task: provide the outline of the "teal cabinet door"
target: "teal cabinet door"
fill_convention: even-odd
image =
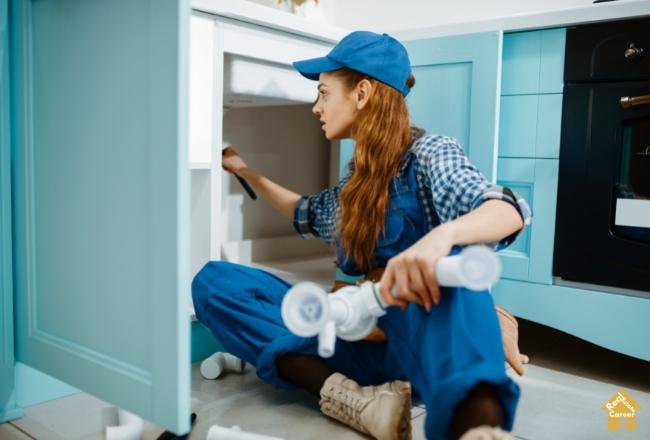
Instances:
[[[527,200],[533,211],[533,223],[522,231],[514,242],[506,249],[499,252],[503,263],[502,278],[536,282],[546,284],[552,284],[552,265],[558,174],[558,160],[548,159],[500,158],[498,166],[498,183],[509,187]]]
[[[187,86],[189,5],[187,0],[90,0],[74,2],[10,0],[12,103],[13,192],[14,264],[16,303],[16,360],[178,433],[188,433],[190,409],[189,300],[189,171],[187,149]]]
[[[13,300],[11,203],[11,193],[9,97],[8,14],[8,0],[0,0],[0,173],[0,423],[22,416],[22,412],[16,405],[14,370],[14,345]]]
[[[503,36],[501,32],[482,33],[408,41],[405,42],[411,61],[416,83],[407,100],[413,123],[431,133],[453,136],[458,139],[470,159],[491,182],[496,178],[497,155],[498,115],[501,76],[500,69]]]
[[[499,157],[546,158],[559,159],[565,41],[565,28],[512,33],[504,35],[503,54],[503,65],[499,144]]]

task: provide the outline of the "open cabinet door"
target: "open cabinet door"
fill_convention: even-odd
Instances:
[[[189,171],[187,155],[187,86],[189,7],[187,0],[94,0],[72,1],[10,0],[11,43],[14,261],[16,308],[16,356],[17,360],[179,434],[189,432],[190,396],[189,318]]]
[[[14,389],[14,339],[13,316],[12,246],[11,207],[11,184],[9,118],[9,86],[8,27],[8,5],[7,0],[0,0],[0,423],[13,419],[22,415],[21,409],[17,407]]]

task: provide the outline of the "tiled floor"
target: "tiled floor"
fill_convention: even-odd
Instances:
[[[523,389],[513,431],[520,439],[549,440],[650,439],[650,363],[614,353],[552,329],[520,320],[521,351],[530,355],[532,361],[526,368],[525,376],[519,377],[508,371]],[[204,439],[211,424],[226,426],[239,425],[242,429],[288,439],[362,439],[367,438],[319,414],[316,399],[304,392],[277,391],[259,380],[250,366],[243,375],[232,374],[215,381],[204,380],[199,373],[198,363],[193,366],[192,391],[192,408],[199,418],[189,439]],[[0,440],[44,439],[51,440],[102,439],[101,424],[102,410],[107,404],[84,393],[26,408],[24,418],[0,425]],[[640,404],[636,432],[606,430],[606,412],[600,408],[619,388],[625,389]],[[416,405],[413,409],[414,439],[423,439],[424,408]],[[155,439],[163,432],[158,427],[145,423],[144,440]]]

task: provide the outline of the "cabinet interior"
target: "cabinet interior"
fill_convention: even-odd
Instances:
[[[317,116],[312,113],[313,102],[317,97],[317,83],[301,76],[291,65],[292,60],[322,56],[331,45],[322,42],[256,26],[243,25],[231,20],[193,13],[191,23],[189,85],[189,160],[191,171],[191,277],[195,276],[209,260],[222,260],[264,269],[293,284],[300,281],[313,281],[329,290],[336,275],[335,250],[318,238],[303,240],[293,229],[293,218],[284,217],[259,194],[257,200],[252,200],[234,176],[222,169],[221,154],[222,141],[228,142],[236,148],[249,166],[272,181],[298,194],[314,194],[337,183],[339,171],[339,143],[326,140]]]
[[[233,175],[220,169],[216,173],[218,193],[212,195],[211,174],[209,169],[195,168],[192,172],[192,271],[194,275],[209,260],[219,259],[264,269],[292,283],[309,280],[329,288],[335,277],[335,250],[319,239],[303,240],[294,230],[292,220],[282,215],[258,194],[257,201],[251,198]],[[223,138],[235,147],[249,167],[273,181],[299,194],[313,194],[335,184],[338,179],[338,143],[328,141],[324,136],[317,116],[311,112],[312,104],[251,106],[247,104],[230,108],[223,112]],[[210,224],[212,203],[218,206],[214,225]],[[217,242],[216,256],[212,254],[210,239]]]

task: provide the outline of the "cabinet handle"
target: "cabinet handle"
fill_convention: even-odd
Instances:
[[[624,96],[620,98],[620,105],[624,108],[628,108],[633,106],[646,104],[650,104],[650,95],[645,95],[639,96],[634,97]]]

